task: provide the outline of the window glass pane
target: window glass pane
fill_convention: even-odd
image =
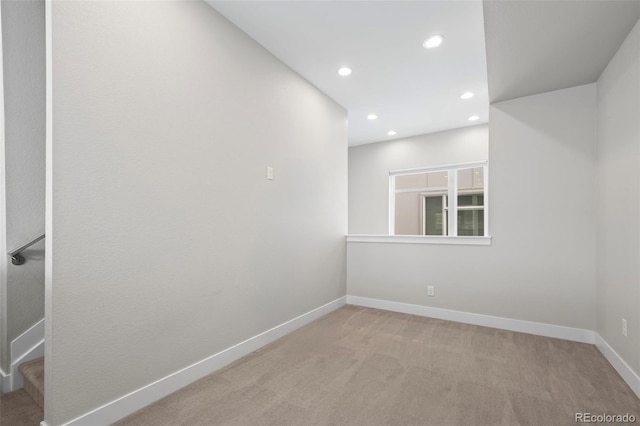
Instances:
[[[446,235],[446,226],[447,214],[445,201],[447,196],[428,196],[424,198],[424,205],[425,209],[424,218],[424,235]]]
[[[473,189],[473,169],[462,169],[458,171],[458,191],[461,191]]]
[[[455,232],[449,229],[449,214],[457,220],[458,230],[455,235],[466,236],[484,236],[484,182],[486,170],[485,166],[459,169],[453,164],[448,170],[430,171],[425,171],[417,173],[394,174],[391,191],[393,210],[389,213],[394,216],[393,231],[396,235],[427,235],[440,236]],[[457,184],[457,203],[454,211],[449,212],[448,205],[454,189],[449,187],[450,173],[455,173]]]
[[[440,171],[434,172],[427,173],[427,183],[429,188],[444,188],[448,187],[448,171]]]
[[[458,210],[458,236],[484,236],[484,210]]]
[[[401,193],[397,193],[395,199],[395,235],[420,235],[420,221],[421,207],[420,205],[421,197],[419,192],[405,192]]]
[[[484,184],[484,169],[483,167],[473,168],[473,187],[477,189],[479,188],[483,188]]]
[[[484,181],[484,167],[478,167],[476,168],[462,169],[458,170],[458,190],[460,193],[471,192],[482,192]]]
[[[469,194],[465,195],[458,195],[458,207],[471,206],[483,206],[483,194]]]
[[[477,167],[476,168],[462,169],[458,170],[458,209],[457,213],[458,229],[457,236],[484,236],[484,167]]]
[[[427,173],[419,173],[421,174],[401,175],[395,177],[395,188],[398,189],[423,188],[427,188]]]
[[[443,197],[446,193],[448,185],[449,171],[437,171],[395,176],[395,218],[394,229],[396,235],[446,235],[446,214],[443,210]],[[424,201],[425,196],[436,201],[429,201],[429,212],[426,211],[427,205]]]

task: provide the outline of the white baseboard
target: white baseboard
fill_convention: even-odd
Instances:
[[[198,362],[180,370],[108,403],[66,423],[65,426],[85,426],[108,425],[158,400],[256,350],[333,311],[346,304],[346,295],[331,302],[299,316]],[[41,426],[47,426],[45,422],[41,422]]]
[[[13,340],[10,345],[10,352],[11,360],[10,371],[7,378],[3,379],[3,390],[6,386],[10,392],[23,387],[23,379],[21,374],[17,369],[22,363],[44,356],[44,319],[42,319]]]
[[[604,356],[639,398],[640,398],[640,377],[598,333],[595,333],[596,340],[595,345]]]
[[[616,352],[596,331],[567,327],[527,321],[490,316],[410,304],[356,296],[347,296],[347,303],[349,304],[403,313],[446,320],[471,324],[513,331],[562,339],[584,343],[594,344],[632,390],[640,399],[640,377]]]
[[[347,295],[347,303],[349,304],[433,318],[494,328],[543,336],[593,344],[595,343],[595,336],[593,331],[589,330],[514,319],[505,318],[424,306],[357,296]]]

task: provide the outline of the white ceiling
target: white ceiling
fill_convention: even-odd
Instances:
[[[281,60],[343,106],[349,111],[349,146],[358,145],[473,125],[488,122],[488,101],[494,102],[595,82],[640,16],[640,0],[484,0],[472,0],[412,1],[392,0],[318,1],[296,0],[278,1],[206,0],[216,9]],[[421,46],[424,39],[433,34],[442,34],[446,37],[442,46],[428,51]],[[348,77],[337,76],[337,70],[343,66],[351,67],[354,73]],[[465,90],[476,93],[472,99],[464,101],[459,97]],[[366,119],[371,112],[379,116],[374,122]],[[477,122],[468,122],[469,115],[479,115]],[[396,136],[387,136],[388,130],[396,130]]]
[[[595,82],[640,17],[640,1],[615,1],[611,0],[587,1],[563,1],[489,0],[484,2],[484,8],[490,102],[495,102]]]
[[[349,142],[351,146],[479,124],[488,122],[488,98],[482,1],[465,1],[232,1],[206,0],[217,10],[277,57],[349,111]],[[422,43],[429,35],[443,34],[446,40],[440,47],[430,50],[423,49]],[[351,67],[354,73],[348,77],[338,77],[337,70],[343,66]],[[460,94],[470,90],[476,94],[471,100],[460,100]],[[374,122],[366,119],[371,112],[379,116]],[[467,121],[472,114],[481,118],[474,122]],[[398,133],[388,137],[387,132],[393,129]]]

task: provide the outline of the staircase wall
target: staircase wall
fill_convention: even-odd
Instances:
[[[29,1],[3,1],[1,5],[4,91],[4,148],[5,188],[0,193],[5,192],[6,214],[0,212],[6,232],[6,245],[0,252],[5,253],[21,246],[44,232],[45,211],[45,0]],[[0,279],[0,295],[3,305],[0,309],[0,368],[9,373],[10,363],[10,342],[44,317],[44,242],[41,241],[23,253],[27,261],[23,266],[15,266],[7,262],[6,276]]]

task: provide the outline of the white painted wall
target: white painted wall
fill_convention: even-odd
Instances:
[[[489,141],[490,230],[493,238],[491,246],[469,246],[348,242],[348,295],[359,296],[585,329],[595,329],[595,287],[595,84],[501,102],[491,106]],[[350,204],[350,233],[379,233],[385,230],[386,202],[376,199],[386,193],[388,186],[383,178],[390,168],[405,168],[431,164],[443,160],[427,157],[405,145],[377,144],[367,147],[349,149],[350,200],[367,207],[376,220],[365,218],[362,209],[354,213]],[[427,285],[434,285],[436,297],[427,297]],[[379,161],[387,155],[394,159],[392,163]],[[381,186],[379,195],[371,186]]]
[[[45,4],[43,0],[28,1],[3,1],[1,5],[2,11],[2,35],[3,51],[5,142],[6,216],[1,220],[6,220],[6,249],[5,253],[23,245],[44,232],[45,173]],[[5,289],[0,290],[6,309],[0,309],[0,322],[3,322],[2,346],[0,367],[8,372],[10,342],[44,317],[44,242],[40,242],[23,253],[27,261],[23,266],[15,266],[7,261]]]
[[[4,383],[7,382],[5,369],[6,371],[10,363],[7,358],[9,345],[7,341],[7,332],[6,313],[7,309],[6,290],[7,270],[8,264],[6,240],[6,219],[0,219],[0,392],[4,392]],[[3,66],[0,66],[0,214],[6,218],[6,194],[5,151],[4,110],[4,87]],[[2,7],[0,3],[0,64],[2,60]]]
[[[597,205],[597,331],[636,372],[640,374],[640,272],[640,159],[640,106],[640,23],[637,23],[597,82]],[[624,337],[621,332],[621,321],[623,317],[628,321],[628,336]]]
[[[48,425],[58,425],[166,375],[346,294],[345,237],[347,226],[347,134],[346,111],[292,71],[203,2],[74,2],[52,1],[53,138],[50,145],[52,217],[47,217],[47,233],[53,248],[47,259],[49,269],[46,348],[47,375],[45,418]],[[275,180],[266,180],[265,166],[275,167]]]
[[[349,234],[388,234],[389,171],[394,170],[487,160],[488,152],[488,125],[480,125],[465,128],[385,142],[363,145],[349,148]]]

